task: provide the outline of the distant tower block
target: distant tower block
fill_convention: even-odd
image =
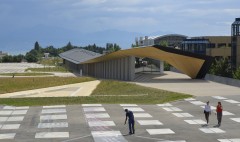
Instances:
[[[231,39],[232,37],[231,42],[232,46],[231,55],[232,56],[231,61],[231,65],[233,70],[236,70],[239,66],[240,68],[240,18],[236,18],[234,22],[232,23],[231,30],[231,37],[232,35]]]

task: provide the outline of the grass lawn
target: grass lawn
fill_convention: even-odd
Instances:
[[[27,77],[25,78],[0,78],[0,95],[4,93],[7,93],[21,91],[35,89],[57,86],[62,85],[78,83],[90,81],[95,80],[94,78],[86,77],[81,77],[83,78],[77,77]]]
[[[4,74],[0,74],[0,75],[5,76],[13,76],[13,75],[14,74],[14,76],[36,76],[47,75],[54,75],[50,73],[5,73]]]
[[[127,103],[146,104],[154,104],[167,102],[187,98],[192,96],[190,95],[177,93],[156,89],[141,86],[129,83],[124,82],[116,81],[103,80],[93,92],[91,96],[79,97],[65,97],[31,98],[24,98],[4,99],[0,99],[0,104],[10,105],[23,106],[35,106],[48,105],[52,105],[67,104],[65,105],[74,104],[94,103],[111,104]]]

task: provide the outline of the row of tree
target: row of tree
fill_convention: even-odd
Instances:
[[[108,43],[107,42],[106,47],[101,47],[96,45],[96,44],[85,46],[75,46],[70,43],[72,42],[68,42],[68,44],[60,48],[56,48],[53,46],[48,46],[44,48],[43,49],[37,41],[36,41],[34,45],[34,48],[28,52],[27,52],[25,56],[24,55],[20,55],[10,56],[12,55],[4,56],[1,60],[0,58],[0,62],[20,62],[24,60],[25,60],[28,62],[36,62],[44,56],[44,53],[50,53],[48,54],[52,57],[57,57],[59,54],[72,49],[77,48],[84,49],[98,53],[102,54],[105,51],[107,51],[107,53],[117,51],[121,49],[120,46],[115,43]]]

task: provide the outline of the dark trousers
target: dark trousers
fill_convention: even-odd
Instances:
[[[208,125],[209,122],[209,116],[210,112],[206,112],[205,110],[205,118],[207,122]]]
[[[130,120],[128,121],[129,123],[129,133],[133,134],[134,132],[135,134],[134,124],[134,120]]]
[[[221,125],[222,117],[222,112],[217,112],[217,118],[219,127]]]

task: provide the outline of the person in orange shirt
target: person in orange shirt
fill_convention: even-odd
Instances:
[[[218,104],[216,108],[217,115],[218,125],[216,126],[220,127],[221,125],[222,118],[222,114],[223,108],[221,102],[218,102]]]

